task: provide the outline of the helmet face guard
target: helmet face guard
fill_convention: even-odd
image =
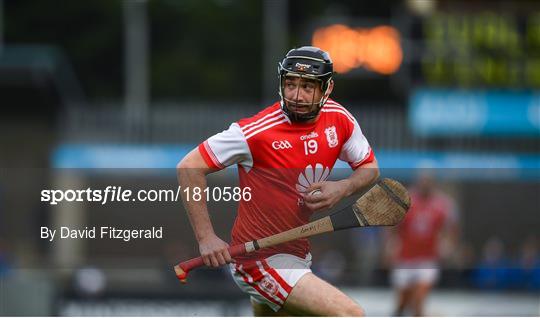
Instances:
[[[316,117],[320,111],[321,107],[325,104],[329,96],[330,88],[333,72],[333,65],[329,55],[318,48],[309,46],[305,46],[297,49],[290,50],[282,62],[278,63],[278,71],[280,84],[279,87],[279,92],[281,99],[281,107],[291,120],[296,121],[307,121]],[[314,101],[315,93],[311,102],[307,103],[298,102],[298,98],[294,100],[287,99],[284,94],[284,88],[286,77],[298,77],[302,79],[314,80],[318,82],[323,93],[319,101]],[[314,110],[308,113],[299,114],[290,110],[286,103],[304,106],[316,106]]]

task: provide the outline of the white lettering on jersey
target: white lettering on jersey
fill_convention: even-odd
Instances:
[[[325,129],[326,138],[328,142],[328,146],[331,148],[333,148],[337,146],[338,144],[338,140],[336,128],[335,126],[332,126]]]
[[[318,145],[316,140],[306,140],[308,141],[304,141],[304,147],[305,155],[314,154],[316,153],[318,149]]]
[[[315,132],[311,132],[311,133],[306,135],[302,135],[300,138],[301,141],[302,139],[302,141],[314,138],[317,138],[319,136],[317,132],[313,131]]]
[[[277,150],[288,149],[292,149],[293,147],[289,141],[287,140],[284,140],[280,141],[273,141],[272,144],[273,149]]]

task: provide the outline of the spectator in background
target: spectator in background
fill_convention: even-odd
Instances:
[[[495,290],[500,289],[513,289],[540,290],[540,259],[537,240],[535,236],[529,236],[522,244],[519,253],[516,258],[506,254],[503,242],[499,237],[492,237],[484,244],[482,252],[482,258],[475,267],[473,271],[472,280],[473,285],[478,288]]]
[[[324,241],[314,243],[312,249],[313,257],[319,260],[316,264],[313,265],[312,269],[315,274],[325,280],[333,284],[339,284],[346,277],[347,261],[343,251],[329,243]]]
[[[519,287],[523,287],[530,290],[540,290],[540,254],[538,240],[536,236],[531,235],[523,242],[520,253],[521,252],[519,260],[520,270],[520,275],[519,279],[520,285]]]
[[[401,316],[409,309],[414,316],[423,316],[425,300],[438,278],[439,274],[438,265],[441,251],[440,247],[445,245],[447,250],[456,245],[458,233],[458,216],[453,200],[436,187],[433,176],[427,173],[422,173],[418,178],[415,185],[410,189],[411,207],[405,218],[396,229],[392,230],[387,240],[387,251],[390,251],[393,268],[391,275],[392,282],[398,293],[396,309],[393,315]]]
[[[385,231],[381,228],[375,227],[361,229],[361,231],[350,231],[352,249],[354,257],[354,268],[357,269],[357,279],[358,283],[365,285],[377,284],[381,282],[377,270],[381,256],[381,252],[384,247],[384,242],[382,233]]]
[[[501,239],[495,236],[488,239],[482,249],[482,258],[476,266],[473,272],[472,280],[475,287],[485,289],[497,289],[504,288],[509,286],[510,269],[512,266],[512,262],[505,254],[505,248]]]

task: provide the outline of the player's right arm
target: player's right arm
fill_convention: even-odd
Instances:
[[[182,195],[182,200],[185,207],[192,227],[199,245],[199,249],[205,265],[216,267],[231,262],[232,260],[228,250],[229,245],[218,237],[215,233],[209,215],[207,205],[205,200],[193,200],[187,197],[188,194],[184,191],[179,191]],[[203,189],[207,187],[206,175],[217,170],[209,166],[203,158],[198,148],[195,148],[180,161],[177,166],[177,175],[179,183],[182,189],[188,188],[192,189],[196,187]]]
[[[241,128],[237,123],[232,123],[229,128],[220,133],[213,135],[184,157],[177,166],[177,173],[180,186],[184,189],[188,187],[192,189],[196,187],[203,189],[207,188],[206,175],[232,165],[237,164],[246,167],[251,167],[253,163],[250,150]],[[199,249],[205,265],[217,267],[231,261],[231,257],[228,251],[228,244],[216,236],[209,215],[206,200],[194,201],[191,197],[189,201],[186,192],[182,191],[182,199],[199,245]]]

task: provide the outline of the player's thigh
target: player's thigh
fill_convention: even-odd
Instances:
[[[414,294],[413,296],[416,302],[423,302],[433,287],[433,283],[431,282],[419,282],[414,285]]]
[[[287,316],[292,316],[283,308],[279,309],[277,312],[275,311],[267,305],[251,300],[252,310],[253,308],[253,313],[255,317],[268,317]]]
[[[288,297],[283,308],[288,312],[297,315],[322,316],[364,316],[363,309],[349,297],[335,287],[309,272],[303,276],[294,287]]]
[[[398,299],[398,303],[401,305],[405,305],[410,302],[412,297],[414,293],[414,286],[407,286],[405,287],[399,288],[397,289]]]
[[[421,310],[420,308],[423,304],[429,293],[438,279],[439,273],[438,269],[430,268],[426,268],[424,269],[417,269],[417,278],[413,286],[414,290],[414,294],[412,296],[412,301],[416,309],[419,315]]]

